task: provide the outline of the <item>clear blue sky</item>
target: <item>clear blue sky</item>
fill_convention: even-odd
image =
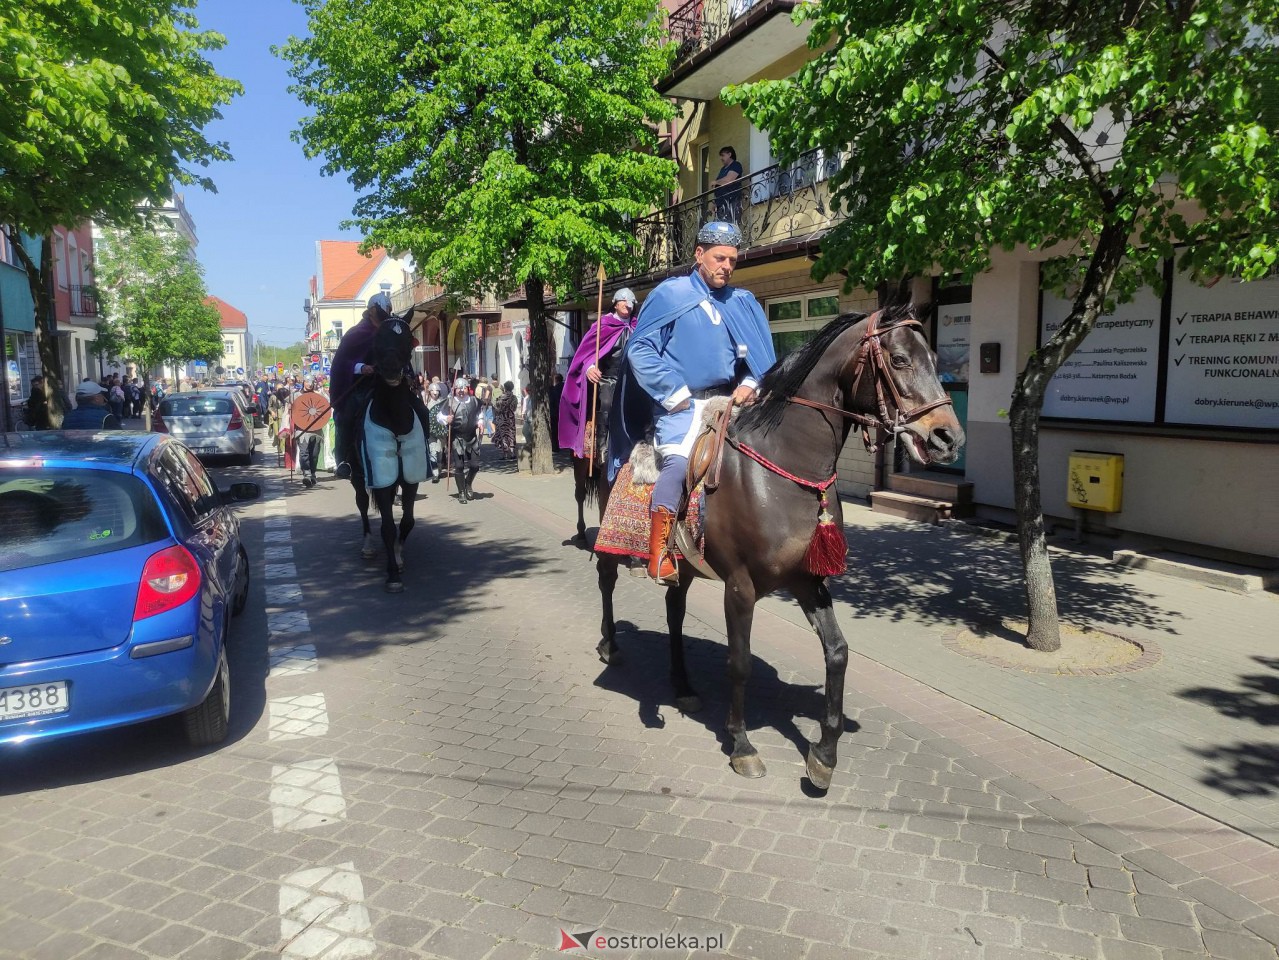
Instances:
[[[224,109],[224,119],[208,127],[210,138],[227,141],[235,162],[215,164],[209,171],[218,193],[185,187],[185,203],[196,224],[198,258],[205,268],[208,291],[246,313],[252,334],[262,342],[285,345],[301,340],[306,325],[302,305],[315,267],[315,241],[322,239],[362,239],[357,232],[339,230],[339,222],[349,217],[357,194],[344,177],[321,177],[319,163],[306,160],[299,145],[289,139],[304,108],[287,90],[289,80],[284,62],[271,53],[271,46],[307,31],[304,10],[289,0],[202,0],[196,12],[201,25],[226,35],[227,47],[209,56],[219,73],[241,81],[246,92]]]

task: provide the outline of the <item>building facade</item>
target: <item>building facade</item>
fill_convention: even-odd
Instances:
[[[5,228],[0,226],[0,327],[3,331],[0,341],[3,347],[3,361],[0,365],[1,386],[0,419],[7,413],[10,421],[4,427],[10,428],[16,418],[16,408],[29,397],[31,377],[39,374],[40,366],[35,340],[35,309],[26,272],[13,245],[20,241],[29,257],[38,265],[41,260],[41,240],[28,234],[14,239]]]
[[[69,393],[74,392],[74,385],[87,377],[98,380],[110,373],[123,372],[113,359],[101,355],[95,351],[96,327],[99,317],[93,261],[94,242],[92,225],[87,223],[76,229],[56,227],[53,232],[54,275],[53,298],[61,375]]]
[[[204,369],[201,373],[207,375],[210,380],[220,376],[229,379],[243,379],[253,371],[253,339],[246,314],[215,296],[205,297],[204,303],[213,306],[219,314],[223,348],[223,355],[212,370]],[[194,379],[206,379],[203,374]]]
[[[359,252],[359,241],[321,240],[316,242],[316,273],[310,280],[309,295],[304,302],[306,317],[305,339],[309,349],[308,370],[312,364],[317,372],[326,373],[343,334],[359,322],[370,297],[379,292],[393,293],[405,285],[407,277],[406,265],[379,248],[366,255]]]

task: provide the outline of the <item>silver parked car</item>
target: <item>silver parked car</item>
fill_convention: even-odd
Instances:
[[[239,389],[227,390],[207,390],[169,395],[162,401],[153,420],[153,431],[169,434],[183,443],[199,457],[227,456],[236,458],[236,462],[246,465],[251,463],[256,444],[253,423],[254,405],[247,402]]]

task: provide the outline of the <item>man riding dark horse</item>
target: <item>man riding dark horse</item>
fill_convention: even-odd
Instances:
[[[610,481],[651,422],[662,471],[652,493],[649,575],[660,583],[676,582],[678,569],[666,546],[680,505],[691,446],[700,430],[707,401],[718,396],[731,396],[735,404],[750,403],[765,372],[775,363],[775,355],[767,320],[759,303],[749,291],[728,285],[737,262],[741,235],[734,223],[710,222],[698,232],[693,273],[665,280],[647,298],[626,351],[618,402],[610,419]]]

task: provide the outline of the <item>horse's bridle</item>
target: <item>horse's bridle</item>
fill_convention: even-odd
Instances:
[[[881,338],[892,331],[911,326],[923,329],[923,324],[915,318],[909,318],[884,328],[877,326],[885,311],[880,310],[871,315],[854,356],[847,362],[854,364],[849,397],[857,397],[862,384],[862,377],[868,373],[873,377],[878,408],[878,417],[846,410],[841,407],[792,396],[788,402],[831,413],[858,423],[862,426],[862,439],[867,449],[873,453],[880,447],[880,439],[871,440],[870,432],[873,427],[878,433],[894,436],[903,431],[906,426],[937,407],[953,404],[949,396],[905,410],[905,403],[890,373]],[[892,397],[895,417],[889,418],[885,386]]]

